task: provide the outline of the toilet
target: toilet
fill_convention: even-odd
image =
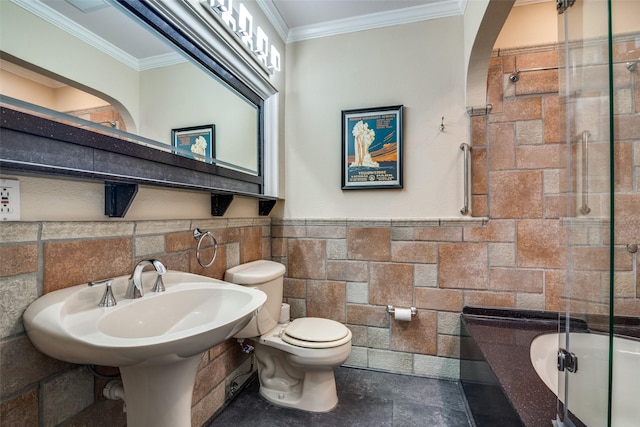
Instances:
[[[258,288],[267,294],[267,300],[258,314],[250,323],[233,337],[240,338],[247,338],[253,341],[260,385],[260,395],[272,404],[313,412],[327,412],[333,409],[338,402],[334,373],[334,369],[346,361],[350,353],[352,333],[345,325],[329,319],[312,317],[300,318],[284,323],[279,323],[283,296],[284,265],[273,261],[259,260],[239,265],[225,272],[225,281],[240,285]]]

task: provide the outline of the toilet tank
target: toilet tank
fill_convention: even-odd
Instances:
[[[259,337],[274,327],[278,322],[280,315],[283,297],[283,279],[285,272],[285,266],[276,262],[264,260],[258,260],[252,262],[241,264],[226,271],[223,279],[228,282],[259,289],[267,294],[267,299],[264,305],[260,310],[257,316],[252,319],[248,325],[244,327],[241,331],[233,336],[237,338],[246,338]]]

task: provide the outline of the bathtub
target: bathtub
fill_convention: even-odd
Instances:
[[[570,333],[571,351],[578,356],[578,370],[574,373],[569,373],[569,398],[568,409],[588,427],[607,426],[608,374],[608,356],[609,336],[595,333]],[[639,425],[640,411],[640,341],[615,336],[613,346],[613,390],[612,427],[635,427]],[[559,375],[557,367],[557,354],[559,343],[565,340],[564,334],[550,333],[537,336],[530,344],[530,357],[533,367],[546,386],[558,397],[558,388],[560,384],[560,398],[564,403],[564,375]]]

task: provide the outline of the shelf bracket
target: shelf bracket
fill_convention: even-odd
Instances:
[[[275,205],[276,204],[276,200],[263,199],[259,199],[259,215],[262,216],[268,216]]]
[[[138,191],[138,185],[136,184],[111,182],[105,182],[105,215],[110,217],[123,218],[127,212]]]
[[[233,200],[234,196],[229,194],[219,194],[211,193],[211,216],[223,216]]]

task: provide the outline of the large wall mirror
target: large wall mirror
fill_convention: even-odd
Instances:
[[[1,44],[0,78],[3,106],[69,124],[139,146],[182,157],[178,166],[225,177],[209,186],[255,194],[264,194],[263,185],[264,93],[260,94],[227,69],[158,11],[153,2],[107,2],[103,0],[13,0],[2,5],[4,29]],[[252,186],[236,185],[234,181],[245,181]]]

